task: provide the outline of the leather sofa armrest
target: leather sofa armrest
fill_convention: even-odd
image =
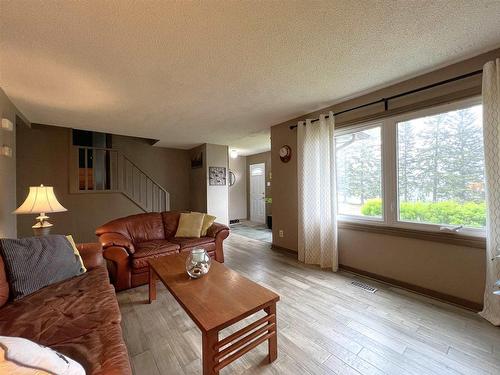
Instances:
[[[102,247],[100,243],[80,243],[82,244],[77,244],[77,248],[79,252],[85,266],[88,270],[104,265],[104,261],[102,251]]]
[[[129,259],[130,255],[125,248],[117,246],[111,246],[103,249],[103,256],[106,260],[108,264],[108,269],[113,280],[116,290],[122,290],[127,289],[131,287],[131,279],[130,264]]]
[[[134,254],[135,250],[134,246],[131,240],[127,238],[123,235],[118,233],[111,232],[107,232],[100,235],[99,240],[103,248],[105,249],[109,247],[116,246],[125,248],[129,254]]]
[[[226,234],[224,238],[226,238],[229,234],[229,227],[223,224],[218,223],[214,223],[208,228],[207,232],[207,236],[210,237],[216,238],[220,232],[221,233],[223,231],[227,231],[227,236]]]
[[[224,261],[223,245],[223,241],[229,236],[230,230],[228,226],[218,223],[214,223],[207,231],[207,236],[215,238],[215,260],[221,263],[225,262]]]

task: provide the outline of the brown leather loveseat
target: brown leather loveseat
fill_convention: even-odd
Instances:
[[[132,375],[127,349],[123,340],[120,324],[121,316],[114,289],[110,282],[104,263],[100,243],[76,245],[88,271],[81,275],[47,286],[14,302],[9,299],[10,288],[3,259],[0,254],[0,336],[22,337],[51,348],[70,357],[82,365],[88,375]]]
[[[146,284],[149,278],[148,259],[189,251],[194,247],[203,247],[213,259],[219,262],[224,262],[223,247],[223,240],[229,236],[229,229],[226,225],[215,223],[209,228],[205,237],[197,238],[181,238],[175,237],[180,216],[180,212],[167,211],[169,212],[138,214],[114,220],[96,229],[96,233],[103,247],[103,255],[108,264],[108,269],[117,291]]]

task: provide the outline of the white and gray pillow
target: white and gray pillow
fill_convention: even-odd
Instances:
[[[5,353],[5,360],[12,362],[17,366],[21,365],[24,369],[29,368],[33,370],[33,374],[37,373],[42,370],[51,374],[64,375],[85,375],[85,371],[81,365],[72,359],[48,347],[43,346],[26,339],[18,337],[12,337],[0,336],[0,347],[4,349]]]
[[[10,286],[11,294],[14,300],[19,299],[49,285],[84,273],[81,262],[75,254],[73,249],[67,238],[62,235],[48,235],[50,236],[33,237],[21,239],[0,239],[0,252],[3,257],[8,276]]]

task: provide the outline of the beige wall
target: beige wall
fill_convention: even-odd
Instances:
[[[485,255],[483,249],[465,247],[441,243],[349,230],[339,230],[339,264],[351,267],[388,278],[400,281],[445,294],[481,304],[483,299],[485,275]]]
[[[339,247],[341,264],[460,298],[481,303],[484,287],[485,258],[484,250],[371,233],[341,230]],[[295,125],[300,119],[313,118],[329,110],[338,111],[345,109],[480,69],[485,62],[500,56],[500,49],[482,55],[388,87],[363,96],[334,105],[272,127],[271,132],[273,175],[273,245],[297,251],[297,187],[296,130],[290,130],[289,125]],[[391,113],[403,112],[416,105],[424,107],[480,93],[481,76],[468,79],[394,101],[389,106]],[[336,117],[337,126],[345,126],[371,118],[383,116],[383,105],[376,106]],[[279,158],[279,148],[287,143],[292,149],[292,159],[287,163],[282,163]],[[278,234],[279,229],[284,231],[284,237],[280,238]]]
[[[298,210],[297,175],[297,162],[296,153],[297,145],[296,132],[291,130],[286,126],[279,126],[271,127],[271,160],[273,167],[273,179],[272,183],[273,191],[273,244],[278,246],[297,251],[297,232],[298,218],[297,214]],[[291,146],[292,154],[290,161],[286,163],[282,162],[279,156],[279,149],[285,145]],[[279,231],[283,231],[283,237],[279,237]]]
[[[26,197],[29,186],[43,184],[53,186],[60,202],[67,208],[68,212],[50,214],[54,226],[53,233],[73,234],[77,242],[95,241],[94,231],[96,227],[112,219],[142,212],[136,205],[120,193],[83,193],[69,194],[69,154],[71,129],[37,125],[32,128],[22,126],[17,129],[18,162],[17,167],[17,203],[20,204]],[[174,150],[150,146],[139,139],[123,137],[114,137],[117,146],[123,149],[131,159],[165,187],[171,194],[171,209],[187,209],[189,202],[189,152],[181,150]],[[18,237],[32,236],[31,226],[34,221],[34,215],[18,215]]]
[[[207,183],[207,213],[217,217],[216,221],[220,223],[228,225],[229,223],[229,193],[227,179],[227,173],[229,168],[228,159],[228,146],[220,145],[208,144],[206,145],[207,175],[208,176],[208,168],[213,167],[222,167],[226,168],[226,184],[222,186],[210,186],[207,178],[206,185]]]
[[[7,97],[0,87],[0,118],[5,118],[10,120],[14,127],[13,131],[8,131],[0,129],[0,145],[6,145],[12,148],[12,157],[0,156],[0,238],[7,237],[15,238],[17,235],[17,221],[15,216],[11,212],[16,209],[16,157],[17,153],[16,146],[16,129],[18,122],[22,123],[26,120]]]
[[[229,169],[234,173],[236,180],[233,186],[229,186],[229,219],[232,220],[247,219],[247,167],[246,156],[239,156],[236,158],[229,158]]]
[[[250,180],[249,176],[250,166],[252,164],[265,163],[265,194],[266,198],[272,198],[272,170],[271,151],[261,153],[247,156],[246,159],[247,168],[246,166],[247,184],[247,213],[248,219],[250,219]],[[272,214],[272,204],[266,203],[266,216],[267,216]]]
[[[186,210],[190,204],[190,183],[189,179],[190,161],[189,151],[185,150],[173,149],[161,147],[152,147],[145,139],[115,135],[112,137],[113,147],[119,150],[131,160],[153,179],[169,192],[170,196],[171,210]]]

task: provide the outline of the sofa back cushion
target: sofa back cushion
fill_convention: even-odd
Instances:
[[[177,230],[181,212],[169,211],[165,212],[162,212],[162,216],[164,229],[165,233],[165,239],[173,238],[175,235]]]
[[[0,307],[2,307],[8,301],[9,297],[9,285],[8,283],[6,271],[4,263],[3,258],[0,253]]]
[[[130,239],[134,243],[139,243],[148,241],[165,239],[165,235],[161,213],[154,212],[153,213],[149,213],[133,215],[111,221],[98,228],[95,234],[99,236],[105,233],[119,233]]]
[[[0,251],[3,257],[9,281],[10,292],[15,300],[30,294],[44,287],[63,280],[79,275],[83,273],[82,265],[79,259],[74,253],[73,249],[67,238],[62,235],[48,235],[50,236],[33,237],[21,239],[0,239]]]

